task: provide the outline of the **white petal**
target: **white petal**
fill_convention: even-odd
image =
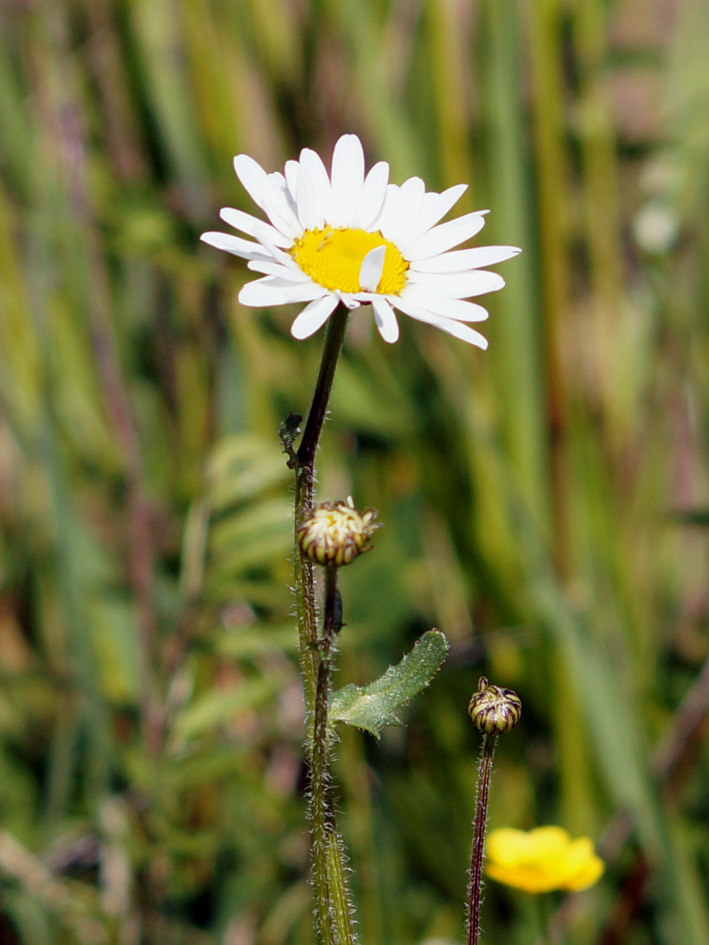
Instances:
[[[232,235],[215,231],[203,233],[200,237],[201,240],[208,244],[237,256],[247,259],[252,259],[265,258],[266,254],[263,248],[260,244],[251,242]]]
[[[288,252],[286,252],[273,245],[264,244],[264,248],[267,249],[271,257],[275,260],[288,267],[294,266],[299,269]]]
[[[457,272],[485,267],[507,260],[519,254],[521,249],[510,246],[485,246],[468,249],[456,250],[411,262],[411,270],[422,272]]]
[[[288,186],[285,176],[279,172],[271,172],[268,176],[276,192],[280,194],[288,207],[293,217],[297,220],[297,204]],[[299,224],[299,233],[301,228]]]
[[[348,309],[352,310],[360,306],[363,300],[360,294],[350,294],[337,291],[335,294],[340,302],[345,305]]]
[[[311,281],[310,277],[299,268],[292,260],[288,266],[271,259],[266,260],[254,260],[248,263],[248,268],[253,271],[262,273],[285,279],[294,283],[303,283]]]
[[[360,198],[364,180],[364,155],[360,139],[355,135],[349,134],[341,137],[337,142],[333,151],[331,175],[332,205],[330,221],[334,227],[351,226],[360,205]]]
[[[361,193],[359,204],[356,208],[352,223],[353,227],[359,227],[367,230],[371,228],[381,213],[386,195],[389,176],[389,165],[385,162],[377,162],[367,174]]]
[[[407,232],[402,236],[402,248],[429,230],[444,217],[460,198],[467,188],[467,184],[460,184],[449,188],[441,194],[433,193],[425,194],[419,213]]]
[[[220,217],[228,224],[265,244],[272,244],[279,247],[286,248],[292,245],[293,240],[287,237],[274,227],[264,221],[243,212],[234,208],[221,208]]]
[[[417,285],[407,285],[401,294],[401,298],[406,302],[418,308],[423,309],[439,316],[465,322],[476,321],[482,321],[488,318],[489,311],[479,304],[443,295],[437,291],[431,291]]]
[[[383,235],[398,245],[401,238],[405,237],[420,211],[425,194],[425,183],[419,178],[415,177],[409,179],[400,187],[396,193],[392,192],[391,197],[385,204],[379,224]]]
[[[260,238],[261,255],[257,257],[254,253],[254,258],[271,259],[289,268],[295,265],[290,255],[286,252],[268,241],[265,235]]]
[[[297,203],[298,181],[300,173],[300,166],[297,160],[290,160],[286,162],[284,171],[287,189],[289,195],[293,202],[293,204],[297,209]]]
[[[268,277],[248,283],[242,288],[239,294],[239,303],[254,307],[266,307],[297,302],[308,302],[325,295],[329,291],[323,287],[312,282],[296,284],[283,279],[268,276]]]
[[[458,339],[463,340],[484,350],[488,349],[488,340],[479,332],[451,319],[442,319],[429,323]]]
[[[300,340],[307,338],[316,332],[327,320],[338,303],[337,296],[328,294],[323,297],[314,300],[301,311],[292,324],[291,329],[292,336]]]
[[[383,273],[386,250],[386,246],[378,246],[367,253],[362,262],[359,274],[359,283],[361,288],[365,291],[376,292]]]
[[[442,317],[412,304],[400,297],[392,297],[391,302],[405,314],[415,319],[432,325],[460,339],[484,349],[489,345],[486,338],[480,333],[452,319]]]
[[[442,253],[477,234],[485,224],[484,216],[488,210],[473,212],[434,227],[412,242],[401,249],[408,260],[413,261]]]
[[[466,272],[442,273],[425,273],[410,271],[407,277],[407,285],[417,285],[432,291],[458,298],[467,298],[498,290],[505,286],[505,280],[497,273],[484,270],[470,270]]]
[[[396,236],[398,242],[400,234],[407,235],[420,214],[426,194],[425,185],[422,179],[415,177],[406,181],[402,186],[402,194],[406,200],[406,206],[404,210]]]
[[[371,303],[374,312],[375,322],[380,334],[384,341],[391,344],[396,342],[399,337],[399,325],[395,314],[391,306],[387,300],[380,296],[373,298]]]
[[[298,192],[297,196],[298,216],[303,229],[316,229],[322,227],[329,218],[331,211],[331,191],[330,182],[322,160],[316,152],[307,148],[302,150],[300,157],[300,171],[298,179]]]
[[[390,184],[387,186],[383,205],[379,217],[375,220],[373,226],[380,230],[385,237],[388,238],[391,228],[395,227],[404,210],[405,202],[405,197],[402,196],[402,188],[398,185]]]
[[[234,157],[234,168],[239,179],[256,204],[264,210],[273,225],[277,229],[292,241],[302,232],[299,222],[286,200],[282,188],[274,186],[274,182],[258,163],[247,155],[243,154]]]

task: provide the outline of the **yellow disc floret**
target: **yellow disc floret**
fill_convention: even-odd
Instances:
[[[367,290],[360,285],[359,278],[363,260],[371,250],[381,246],[386,247],[383,271],[376,291],[381,294],[398,294],[404,287],[409,264],[403,257],[396,245],[384,238],[380,232],[369,232],[361,229],[337,228],[326,226],[319,229],[307,230],[293,244],[288,252],[302,270],[315,282],[330,290],[353,294]]]

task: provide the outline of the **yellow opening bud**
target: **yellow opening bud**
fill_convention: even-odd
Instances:
[[[377,512],[371,508],[360,514],[355,508],[350,496],[346,501],[326,502],[314,507],[311,512],[298,528],[298,538],[301,549],[308,556],[322,565],[332,564],[342,566],[350,563],[360,554],[370,549],[369,540],[374,531],[381,526],[374,522]]]

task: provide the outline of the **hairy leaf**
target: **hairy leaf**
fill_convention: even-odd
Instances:
[[[402,708],[417,694],[427,687],[447,655],[449,644],[444,634],[439,630],[432,630],[423,634],[409,654],[405,655],[399,663],[390,667],[380,678],[362,687],[350,684],[333,693],[330,702],[330,722],[339,721],[356,726],[380,738],[380,729],[385,725],[401,725],[396,712]]]

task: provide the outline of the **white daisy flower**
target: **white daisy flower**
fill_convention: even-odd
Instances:
[[[489,317],[486,308],[466,300],[504,287],[503,278],[482,268],[509,259],[522,250],[511,246],[491,246],[453,250],[482,230],[487,211],[475,211],[445,223],[439,223],[465,191],[467,184],[455,185],[442,193],[426,192],[423,180],[414,176],[400,186],[389,183],[389,164],[380,161],[365,175],[364,153],[357,135],[343,135],[335,145],[330,176],[317,153],[304,148],[298,161],[287,161],[284,173],[267,173],[250,156],[238,155],[234,160],[235,171],[246,190],[271,221],[266,222],[234,208],[221,209],[221,219],[252,240],[219,232],[207,232],[200,238],[213,246],[248,260],[248,268],[265,276],[243,286],[238,300],[246,306],[267,307],[290,303],[308,303],[292,323],[291,332],[296,339],[307,338],[323,326],[340,301],[350,309],[371,303],[377,328],[385,342],[394,343],[400,335],[395,310],[485,349],[487,339],[464,323],[481,321]]]

